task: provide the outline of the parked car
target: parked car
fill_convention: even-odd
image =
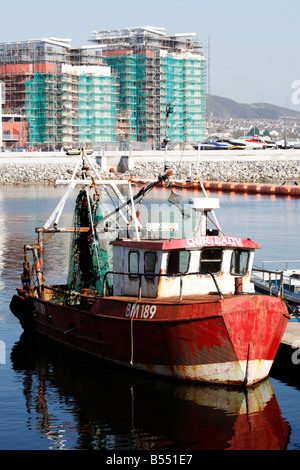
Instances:
[[[6,148],[7,147],[1,146],[0,149],[1,152],[7,152],[10,150]]]
[[[16,147],[11,147],[11,151],[16,152],[27,152],[27,149],[25,147],[19,146],[14,146]]]

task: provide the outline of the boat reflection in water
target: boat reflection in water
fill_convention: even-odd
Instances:
[[[42,439],[49,439],[49,448],[60,449],[143,450],[177,450],[181,449],[198,450],[216,450],[263,449],[267,450],[286,449],[289,442],[290,426],[282,417],[269,377],[261,383],[246,389],[206,385],[179,383],[170,379],[161,379],[132,373],[99,363],[97,368],[93,367],[90,362],[78,364],[62,350],[50,351],[51,345],[47,344],[46,353],[43,345],[29,343],[24,333],[13,349],[11,357],[14,369],[22,378],[28,416],[28,427],[31,431],[40,433]]]

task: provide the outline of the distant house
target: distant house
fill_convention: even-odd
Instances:
[[[275,130],[271,131],[270,132],[270,136],[274,137],[275,138],[279,137],[279,132],[278,132]]]

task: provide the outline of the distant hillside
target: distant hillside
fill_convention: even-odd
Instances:
[[[210,111],[215,118],[222,118],[227,119],[227,118],[262,119],[267,119],[274,120],[291,118],[300,120],[300,112],[293,110],[269,104],[265,103],[243,104],[234,101],[230,99],[214,95],[207,96],[207,110]]]

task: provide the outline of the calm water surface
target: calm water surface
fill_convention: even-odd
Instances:
[[[29,344],[8,305],[20,280],[24,244],[34,241],[36,226],[42,226],[63,193],[61,188],[27,186],[23,187],[0,186],[0,411],[0,449],[13,450],[30,449],[34,450],[61,449],[145,450],[258,449],[300,449],[300,372],[296,369],[290,377],[279,368],[274,368],[270,378],[247,393],[222,387],[187,385],[167,380],[135,375],[99,364],[81,363],[67,356],[65,352],[39,344]],[[296,199],[252,195],[210,194],[220,198],[221,209],[216,214],[223,232],[227,235],[247,237],[259,242],[261,250],[257,252],[256,260],[299,259],[300,201]],[[57,235],[55,243],[47,248],[52,261],[47,264],[52,271],[55,282],[64,281],[66,277],[69,242],[64,235]],[[156,190],[152,195],[152,203],[158,204],[169,196],[170,190]],[[66,205],[66,217],[61,225],[71,224],[74,199]],[[196,192],[174,190],[186,199],[197,196]]]

